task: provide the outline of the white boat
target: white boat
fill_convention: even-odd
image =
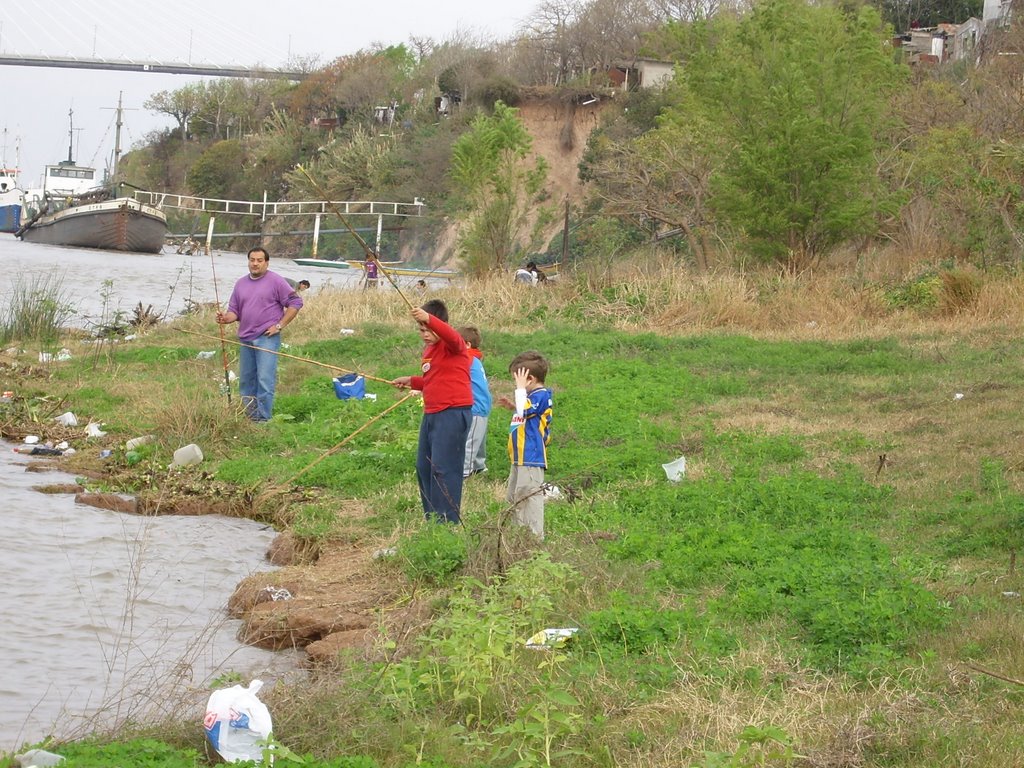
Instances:
[[[0,167],[0,232],[7,233],[17,232],[21,225],[21,220],[24,192],[18,187],[17,169],[13,168]]]
[[[45,167],[43,190],[26,195],[25,207],[28,218],[15,234],[25,241],[46,244],[123,251],[159,253],[164,245],[167,233],[166,215],[159,209],[143,204],[131,197],[119,197],[107,187],[97,186],[96,169],[77,165],[72,158],[72,146],[69,142],[68,159]],[[115,162],[111,177],[116,177],[116,159],[120,153],[120,138],[118,130],[115,146]],[[117,123],[119,129],[121,108],[119,100]],[[69,134],[73,138],[73,124]]]
[[[3,128],[3,153],[0,157],[0,232],[7,233],[14,233],[20,228],[24,198],[24,193],[19,185],[18,178],[17,157],[20,153],[16,152],[16,160],[15,167],[6,167],[7,129]]]

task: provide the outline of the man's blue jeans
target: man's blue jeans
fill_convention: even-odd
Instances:
[[[259,347],[259,351],[246,346],[240,347],[240,384],[239,389],[242,403],[249,418],[255,421],[266,421],[271,418],[276,384],[278,357],[277,353],[281,345],[281,334],[269,335],[261,335],[251,340],[242,340],[243,344]]]
[[[436,413],[425,413],[421,423],[417,461],[417,473],[422,502],[427,519],[456,524],[460,523],[460,510],[463,487],[463,469],[467,435],[472,417],[470,406],[449,408]]]

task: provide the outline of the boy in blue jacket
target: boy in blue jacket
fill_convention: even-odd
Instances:
[[[487,471],[486,462],[486,443],[488,419],[492,406],[492,398],[482,360],[483,355],[480,349],[482,339],[479,329],[474,326],[465,326],[458,329],[468,346],[468,351],[472,359],[470,370],[471,387],[473,395],[472,420],[467,438],[465,460],[463,473],[464,477]]]
[[[499,402],[505,407],[514,411],[510,424],[508,446],[511,465],[506,499],[514,506],[513,522],[526,526],[540,539],[544,539],[544,477],[547,463],[546,448],[550,441],[550,428],[553,410],[552,393],[544,386],[550,363],[539,352],[529,351],[517,355],[508,366],[515,385],[514,400],[503,396]]]

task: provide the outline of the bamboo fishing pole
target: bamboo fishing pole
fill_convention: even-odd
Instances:
[[[269,350],[239,341],[226,339],[222,337],[222,341],[240,346],[275,355],[326,368],[333,371],[358,375],[366,379],[392,385],[392,381],[367,374],[314,360],[278,351]],[[210,339],[218,338],[201,332],[178,328],[179,332]]]
[[[418,393],[410,392],[383,411],[371,418],[361,426],[338,443],[323,453],[318,457],[293,475],[283,484],[277,487],[290,486],[295,480],[320,462],[339,450],[360,433],[417,394]]]
[[[366,254],[367,258],[376,264],[377,268],[388,280],[406,304],[410,310],[415,308],[403,292],[388,270],[384,268],[375,252],[349,223],[337,207],[318,183],[301,164],[295,167],[303,174],[313,187],[316,192],[325,202],[362,247]]]
[[[222,355],[222,361],[224,372],[224,384],[228,407],[231,405],[231,393],[229,369],[225,333],[223,324],[219,323],[218,324]],[[217,311],[220,314],[221,308],[215,265],[211,245],[208,237],[206,248],[207,254],[210,258]],[[210,226],[212,230],[213,222],[211,217]]]

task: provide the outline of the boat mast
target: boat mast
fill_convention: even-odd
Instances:
[[[73,109],[69,108],[69,145],[67,161],[69,165],[74,163],[73,156],[73,137],[74,133],[73,122]]]
[[[115,142],[112,166],[111,175],[111,180],[116,188],[117,180],[117,174],[121,149],[122,106],[122,101],[123,91],[120,91],[118,103],[116,111],[115,132]]]

